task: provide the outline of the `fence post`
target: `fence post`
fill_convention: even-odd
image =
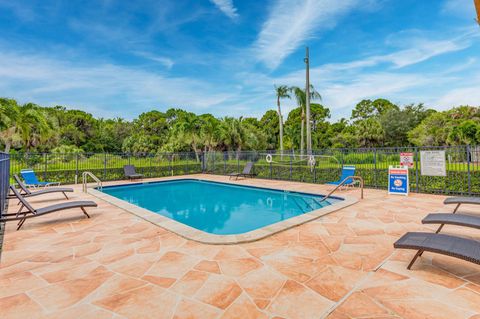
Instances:
[[[47,168],[48,162],[47,164],[48,158],[48,154],[46,153],[44,153],[44,168],[43,179],[46,180],[47,180]]]
[[[148,155],[149,159],[149,177],[152,177],[152,166],[151,161],[152,163],[152,158],[151,154]]]
[[[227,154],[224,150],[223,154],[224,168],[224,175],[226,175],[226,167],[227,163],[228,153]]]
[[[374,182],[375,188],[378,188],[377,179],[377,148],[374,148]]]
[[[274,178],[273,177],[272,166],[272,162],[270,162],[269,165],[270,175],[270,179]]]
[[[106,180],[107,170],[107,154],[108,153],[104,152],[104,175],[103,173],[104,177],[103,175],[104,180]]]
[[[416,191],[418,194],[420,189],[419,186],[419,181],[418,168],[419,164],[418,157],[418,147],[415,147],[415,171],[416,187]]]
[[[290,156],[290,169],[289,176],[289,180],[292,180],[293,171],[292,162],[292,153]],[[292,152],[293,154],[293,149]]]
[[[470,145],[468,145],[466,146],[467,164],[467,169],[468,187],[468,194],[471,195],[472,195],[471,188],[471,174],[470,167],[471,157],[470,159],[471,152]]]
[[[75,179],[75,184],[79,183],[78,182],[79,166],[79,155],[80,154],[76,153],[76,158]]]

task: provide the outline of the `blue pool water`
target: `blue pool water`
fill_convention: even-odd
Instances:
[[[174,220],[208,233],[223,235],[245,233],[314,210],[327,206],[342,200],[338,198],[331,198],[319,203],[321,196],[244,186],[190,179],[178,180],[119,186],[104,187],[103,192]]]

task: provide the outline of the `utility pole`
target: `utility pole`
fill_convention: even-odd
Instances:
[[[308,155],[312,154],[312,150],[311,129],[311,125],[310,121],[311,117],[310,106],[310,90],[309,69],[309,49],[310,48],[306,47],[306,56],[304,60],[304,61],[306,65],[306,86],[305,90],[306,98],[306,128],[307,146],[306,144],[307,149],[307,153]]]

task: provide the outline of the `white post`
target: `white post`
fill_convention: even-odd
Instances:
[[[307,154],[311,154],[312,152],[311,128],[311,124],[310,121],[311,117],[310,106],[310,91],[309,70],[309,49],[310,48],[306,47],[306,59],[305,57],[304,61],[306,64],[306,86],[305,90],[306,98],[306,133],[307,141],[306,145],[307,149]]]

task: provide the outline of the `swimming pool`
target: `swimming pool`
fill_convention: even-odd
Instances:
[[[102,192],[109,195],[204,232],[216,235],[235,235],[249,232],[290,219],[294,217],[328,207],[344,200],[336,197],[320,202],[322,196],[317,195],[286,191],[192,179],[176,180],[103,187]]]

